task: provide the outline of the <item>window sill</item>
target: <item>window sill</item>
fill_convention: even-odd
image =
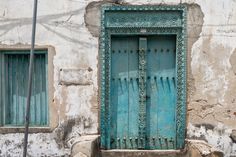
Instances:
[[[0,134],[16,133],[24,133],[25,129],[24,127],[6,126],[1,126],[0,129]],[[33,127],[29,127],[29,133],[49,133],[53,131],[54,130],[50,127],[39,127],[35,126]]]

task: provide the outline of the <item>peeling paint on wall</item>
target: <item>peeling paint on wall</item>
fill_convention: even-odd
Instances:
[[[37,156],[60,156],[67,155],[67,157],[70,153],[70,150],[68,149],[58,147],[58,145],[51,134],[43,133],[39,133],[37,134],[31,134],[29,135],[28,148],[28,156],[36,157]],[[23,152],[23,140],[24,134],[15,133],[17,134],[12,134],[0,135],[0,156],[9,157],[17,157],[22,156]]]
[[[188,129],[188,138],[194,139],[203,140],[210,144],[211,145],[215,146],[218,149],[223,151],[224,152],[224,156],[235,156],[236,154],[236,144],[230,137],[232,130],[224,126],[223,124],[219,123],[218,125],[214,126],[213,126],[210,124],[203,124],[195,125],[189,124]]]
[[[233,71],[236,76],[236,49],[235,49],[232,54],[230,58],[230,63]]]
[[[101,5],[106,3],[118,5],[170,5],[185,4],[188,9],[188,76],[188,130],[187,128],[188,137],[192,139],[201,139],[224,151],[226,157],[235,156],[236,147],[233,139],[233,132],[236,128],[236,97],[235,93],[236,89],[236,12],[236,0],[217,0],[213,1],[205,0],[126,0],[118,1],[106,0],[102,1],[98,0],[87,0],[83,1],[77,0],[69,1],[39,0],[38,19],[36,41],[36,45],[51,45],[55,48],[56,54],[53,61],[54,67],[54,102],[57,107],[57,116],[59,120],[58,127],[51,133],[44,133],[30,134],[29,156],[62,156],[71,153],[70,150],[76,142],[84,139],[84,135],[93,134],[98,134],[99,126],[98,79],[98,64],[100,21],[100,9]],[[25,44],[30,44],[31,34],[31,27],[32,1],[2,0],[0,8],[0,42],[1,46],[8,45],[14,45],[18,43]],[[0,156],[18,156],[22,151],[22,142],[23,134],[0,134]],[[19,12],[19,6],[24,9]],[[88,67],[93,70],[88,71]]]

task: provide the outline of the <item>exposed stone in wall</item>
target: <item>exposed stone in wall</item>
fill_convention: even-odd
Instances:
[[[230,135],[231,138],[234,143],[236,143],[236,130],[232,130],[232,133]]]
[[[236,81],[235,80],[228,66],[227,61],[229,58],[226,54],[221,52],[228,52],[229,56],[230,49],[222,45],[215,43],[213,47],[210,46],[211,41],[211,37],[207,37],[202,39],[201,44],[200,50],[201,48],[200,56],[201,54],[201,59],[199,58],[193,61],[192,60],[193,72],[195,73],[195,87],[196,87],[198,92],[195,93],[190,104],[189,109],[191,109],[190,114],[190,118],[194,119],[195,122],[201,122],[217,124],[219,122],[224,122],[232,126],[235,122],[236,118],[234,114],[235,110],[232,110],[235,103],[233,101],[235,95],[233,91],[229,92],[230,89],[234,90],[236,86],[232,83]],[[199,83],[200,80],[205,82],[204,84],[200,84]],[[197,55],[192,52],[194,57]],[[199,64],[199,59],[201,61]],[[198,87],[196,84],[199,84]]]
[[[219,149],[217,149],[213,147],[207,143],[203,141],[199,140],[187,140],[188,156],[191,157],[222,157],[224,156],[223,152]]]
[[[61,69],[60,72],[60,84],[63,85],[91,85],[93,83],[92,80],[92,69],[90,68],[86,68],[88,69]]]
[[[232,67],[234,73],[236,76],[236,49],[235,49],[232,54],[230,58],[230,63]]]
[[[214,126],[211,124],[201,124],[195,125],[189,124],[188,129],[188,138],[192,139],[203,140],[205,141],[216,148],[223,151],[225,157],[232,156],[236,156],[236,143],[233,142],[230,136],[232,136],[232,129],[230,129],[226,127],[222,124],[217,124],[219,125]]]
[[[194,44],[191,51],[191,69],[194,82],[194,86],[195,90],[189,98],[189,104],[188,108],[189,120],[192,124],[211,124],[216,127],[219,123],[223,123],[227,127],[232,129],[235,128],[236,121],[235,110],[235,102],[236,78],[232,64],[233,54],[235,47],[236,38],[235,34],[236,30],[235,21],[232,17],[236,17],[236,12],[232,9],[236,7],[235,1],[228,0],[226,1],[218,1],[213,4],[209,1],[203,4],[199,1],[194,1],[199,4],[204,14],[204,21],[200,37]],[[228,9],[225,11],[225,6]]]
[[[199,140],[187,140],[185,149],[176,151],[174,150],[164,151],[158,150],[160,151],[150,150],[111,150],[105,151],[107,150],[102,150],[102,157],[127,157],[172,157],[223,157],[224,155],[222,151],[213,147],[207,143],[203,141]]]
[[[192,95],[194,93],[195,89],[194,78],[191,71],[191,60],[192,62],[191,54],[192,46],[199,38],[202,31],[202,28],[204,15],[199,5],[194,3],[192,4],[185,4],[189,7],[186,8],[188,9],[187,12],[187,45],[188,43],[187,50],[187,89],[188,101],[191,101]]]
[[[59,145],[63,146],[70,147],[76,142],[78,141],[76,140],[81,138],[80,137],[86,134],[91,134],[92,130],[92,122],[90,118],[86,119],[82,116],[77,118],[71,119],[70,119],[62,123],[61,123],[59,127],[55,129],[55,139]]]
[[[86,135],[88,136],[83,136],[73,145],[72,150],[72,156],[77,156],[94,157],[101,157],[100,150],[99,145],[100,147],[99,141],[100,143],[99,138],[99,136],[97,135]]]
[[[85,17],[85,22],[86,26],[92,35],[96,37],[99,37],[100,32],[101,14],[101,6],[105,4],[111,3],[111,0],[109,2],[108,0],[106,1],[92,2],[87,5],[85,14],[84,19]]]
[[[99,1],[94,1],[88,4],[86,8],[86,11],[84,16],[85,20],[84,19],[86,26],[92,35],[96,37],[99,37],[100,32],[101,18],[101,9],[102,5],[129,5],[129,3],[128,3],[123,0],[103,0]],[[131,2],[130,5],[132,5]]]
[[[29,134],[28,149],[27,155],[30,157],[45,156],[69,156],[70,152],[70,149],[60,148],[57,144],[52,135],[53,134],[45,133],[39,133],[35,134]],[[23,140],[24,134],[17,133],[15,134],[10,134],[0,135],[0,156],[3,157],[17,157],[22,156],[23,152]]]

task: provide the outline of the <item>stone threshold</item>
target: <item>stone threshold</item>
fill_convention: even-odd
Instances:
[[[181,157],[185,156],[186,152],[185,150],[135,150],[119,149],[115,149],[113,150],[101,150],[102,157]]]

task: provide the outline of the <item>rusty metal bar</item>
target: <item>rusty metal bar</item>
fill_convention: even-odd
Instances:
[[[29,74],[28,88],[27,99],[26,113],[25,118],[25,127],[24,142],[24,146],[23,157],[26,157],[27,153],[28,135],[29,124],[30,106],[31,95],[32,87],[32,77],[33,71],[34,59],[34,55],[35,37],[36,26],[37,16],[37,6],[38,0],[34,0],[33,20],[32,29],[31,47],[30,56]]]

